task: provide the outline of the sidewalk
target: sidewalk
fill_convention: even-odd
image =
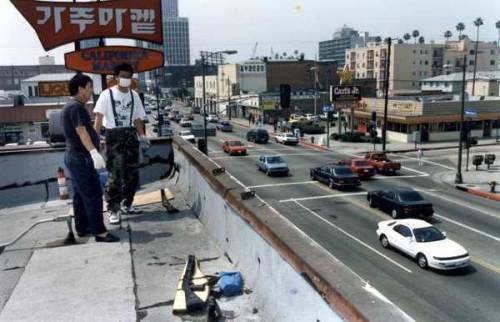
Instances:
[[[341,142],[330,139],[330,151],[336,151],[341,150],[350,154],[360,153],[373,150],[373,143],[361,143]],[[326,134],[312,135],[305,134],[301,141],[302,144],[316,148],[327,150],[326,145]],[[408,143],[391,141],[386,144],[386,150],[389,152],[404,152],[415,151],[415,143]],[[446,142],[431,142],[422,144],[423,150],[436,150],[443,149],[458,148],[458,143],[454,141],[448,141]],[[249,125],[248,120],[240,118],[232,118],[231,122],[232,122],[246,128],[257,127],[256,125]],[[479,140],[477,146],[500,145],[500,142],[497,143],[495,138]],[[274,131],[274,126],[267,124],[257,126],[259,127],[267,129],[272,136]],[[337,133],[337,127],[331,127],[330,134]],[[381,150],[381,144],[377,144],[376,148]],[[312,137],[314,137],[314,143],[312,143]]]
[[[493,200],[500,201],[500,165],[492,166],[488,171],[483,164],[483,168],[476,171],[473,166],[470,171],[462,170],[462,176],[464,184],[455,184],[456,171],[449,171],[441,173],[435,176],[435,178],[452,186],[459,190],[482,197]],[[498,185],[495,193],[490,192],[490,186],[488,183],[493,181],[497,181]]]
[[[237,270],[205,231],[202,225],[175,187],[169,186],[170,190],[175,198],[171,203],[181,211],[175,214],[168,214],[158,202],[142,206],[143,214],[124,216],[123,229],[108,227],[122,239],[119,243],[105,244],[94,242],[93,238],[78,238],[78,244],[54,248],[67,232],[66,223],[48,223],[40,226],[0,254],[0,321],[139,321],[181,321],[195,318],[199,320],[204,316],[173,316],[172,306],[178,282],[188,255],[193,253],[199,261],[201,270],[208,275],[226,270]],[[48,206],[41,204],[0,210],[0,243],[10,240],[25,227],[37,220],[68,213],[69,207],[65,201]],[[237,316],[240,321],[260,321],[257,302],[249,289],[249,285],[245,285],[246,291],[243,295],[218,301],[226,316]],[[158,182],[147,187],[141,193],[156,191],[166,183]]]

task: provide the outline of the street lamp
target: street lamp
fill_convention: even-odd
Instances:
[[[318,71],[318,67],[316,66],[314,66],[310,68],[310,71],[314,71],[314,114],[316,117],[317,113],[317,89]]]
[[[386,140],[388,109],[388,91],[389,87],[390,65],[390,60],[392,40],[396,40],[400,38],[395,38],[387,37],[386,42],[388,47],[386,55],[385,73],[384,100],[384,115],[383,119],[382,138],[382,150],[386,152]]]
[[[463,59],[462,70],[462,82],[461,105],[460,123],[459,142],[459,149],[458,154],[457,171],[455,181],[458,185],[463,183],[462,170],[461,172],[462,164],[462,151],[463,147],[464,125],[464,120],[465,98],[465,90],[466,82],[465,84],[466,73],[466,69],[467,55],[464,55]]]
[[[203,96],[202,100],[203,106],[204,133],[204,138],[203,153],[208,155],[207,142],[207,126],[206,103],[206,87],[205,82],[206,70],[206,66],[210,64],[210,65],[214,64],[217,65],[222,63],[224,55],[232,55],[238,52],[235,50],[227,50],[223,51],[211,52],[205,51],[201,51],[200,54],[202,61],[202,70]]]

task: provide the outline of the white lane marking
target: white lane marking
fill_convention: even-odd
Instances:
[[[422,158],[422,162],[431,164],[445,168],[451,170],[456,170],[455,168],[445,165],[442,164],[437,162],[431,161],[425,158]],[[411,157],[403,155],[398,155],[401,157],[412,160],[418,161],[418,158]],[[391,154],[394,155],[396,154]]]
[[[382,257],[408,273],[412,273],[412,271],[407,268],[394,260],[375,249],[359,239],[331,222],[327,220],[312,210],[306,207],[300,203],[296,201],[295,202],[296,204],[310,213],[316,217],[330,226],[336,229],[350,238]]]
[[[430,175],[428,174],[424,174],[426,175],[409,175],[391,176],[378,176],[372,177],[372,179],[377,180],[395,179],[410,178],[417,178],[426,177]]]
[[[441,219],[452,223],[461,227],[477,233],[484,236],[492,239],[498,242],[500,242],[500,238],[487,233],[475,228],[469,226],[465,224],[461,223],[457,221],[441,215],[435,213],[434,216]]]
[[[291,182],[287,183],[271,184],[258,185],[252,186],[247,187],[249,188],[254,188],[273,187],[283,186],[294,185],[298,185],[314,183],[316,181],[303,181],[301,182]]]
[[[304,201],[322,199],[335,198],[339,198],[348,196],[365,195],[368,193],[366,192],[357,192],[353,193],[333,194],[328,195],[316,196],[311,197],[293,198],[281,200],[278,202],[282,203],[291,202]]]
[[[448,202],[454,203],[461,206],[481,213],[488,216],[498,219],[500,219],[500,216],[498,216],[487,211],[467,204],[463,202],[458,201],[455,199],[448,196],[442,196],[433,192],[432,190],[423,190],[422,192],[426,193],[432,196],[440,199],[445,200]]]
[[[429,174],[418,170],[415,170],[415,169],[403,166],[402,165],[402,169],[406,169],[405,170],[414,172],[420,174],[420,176],[429,176]]]
[[[225,159],[236,158],[234,159],[243,158],[257,158],[261,155],[259,154],[255,155],[251,155],[233,156],[227,156],[217,157],[211,158],[215,160],[221,159]],[[313,155],[317,155],[317,153],[295,153],[285,154],[281,154],[277,153],[279,154],[271,154],[274,156],[280,156],[284,157],[289,156],[298,156]]]

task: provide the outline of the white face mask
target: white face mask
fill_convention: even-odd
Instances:
[[[129,78],[119,78],[119,85],[122,87],[128,88],[131,84],[131,79]]]

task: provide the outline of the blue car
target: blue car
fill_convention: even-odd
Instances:
[[[279,156],[265,155],[259,157],[256,164],[259,171],[263,171],[266,175],[270,176],[274,174],[279,174],[287,176],[289,172],[288,164]]]
[[[226,121],[222,121],[216,125],[217,130],[220,130],[222,132],[232,132],[233,130],[233,125]]]

